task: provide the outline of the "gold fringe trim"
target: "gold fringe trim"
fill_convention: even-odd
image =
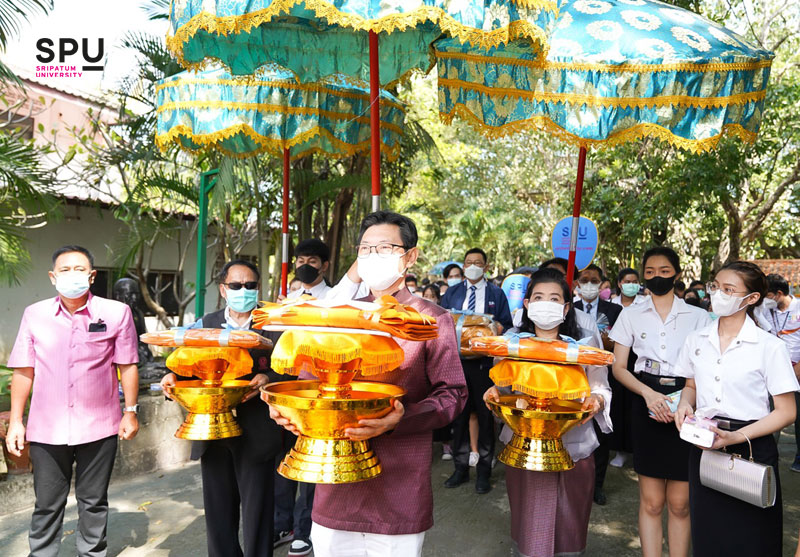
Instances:
[[[557,392],[549,391],[541,391],[524,384],[514,382],[512,379],[504,380],[498,380],[492,377],[492,379],[496,386],[505,387],[511,386],[513,390],[529,395],[535,398],[556,398],[568,400],[582,399],[591,394],[591,390],[582,389],[578,391],[566,392],[559,390]]]
[[[218,17],[205,12],[195,15],[172,35],[166,37],[167,46],[182,67],[192,70],[201,70],[214,58],[208,57],[197,63],[187,62],[183,55],[183,45],[201,30],[225,36],[251,31],[255,27],[267,23],[279,16],[287,16],[293,7],[302,2],[305,8],[313,12],[318,18],[325,19],[328,23],[357,30],[391,34],[395,31],[402,31],[426,22],[434,23],[445,33],[464,43],[468,43],[486,50],[517,39],[526,38],[538,44],[543,58],[547,53],[547,33],[539,27],[527,21],[514,21],[504,28],[485,31],[466,26],[456,21],[440,8],[429,6],[423,6],[408,14],[394,14],[375,20],[371,20],[343,12],[324,0],[274,0],[270,7],[243,15]],[[534,6],[558,15],[556,2],[545,0],[524,0],[518,4],[522,7]]]
[[[166,152],[173,143],[177,144],[182,150],[191,154],[196,154],[204,149],[213,148],[225,155],[240,159],[245,159],[265,153],[270,153],[276,156],[281,156],[284,149],[299,145],[318,135],[322,135],[334,145],[339,152],[332,153],[315,146],[293,155],[291,160],[297,160],[311,154],[320,153],[333,158],[342,158],[370,151],[370,141],[366,140],[355,145],[346,143],[333,136],[327,129],[316,127],[301,134],[290,140],[282,140],[266,137],[257,133],[249,124],[242,123],[213,133],[194,135],[190,127],[183,125],[179,125],[172,128],[166,134],[156,135],[155,140],[157,145],[161,150]],[[231,151],[218,144],[223,140],[232,137],[242,132],[261,147],[248,153],[239,153]],[[393,161],[399,156],[400,144],[388,146],[381,139],[381,153],[385,155],[389,161]],[[202,147],[194,149],[183,145],[176,140],[182,135]]]
[[[690,72],[750,71],[772,67],[772,60],[761,60],[753,62],[740,62],[724,63],[720,62],[700,63],[648,64],[627,63],[619,64],[578,63],[549,61],[542,57],[533,60],[505,57],[496,57],[465,53],[435,51],[436,59],[456,59],[470,62],[516,66],[523,66],[539,70],[560,70],[591,71],[611,73],[623,73],[627,72],[638,73],[673,72],[683,71]]]
[[[591,95],[537,91],[529,91],[516,88],[510,88],[490,87],[466,81],[439,77],[439,86],[455,89],[476,91],[495,99],[512,98],[526,99],[538,102],[551,102],[568,104],[620,108],[638,107],[642,108],[670,106],[674,105],[707,108],[721,107],[731,105],[739,105],[762,100],[766,95],[766,90],[719,97],[695,97],[684,95],[670,95],[647,98],[625,97],[600,97]]]
[[[455,117],[465,120],[479,132],[490,138],[506,137],[526,130],[537,129],[550,133],[567,143],[586,148],[606,148],[648,137],[652,137],[678,148],[695,153],[710,151],[714,148],[723,136],[737,136],[745,143],[754,143],[758,134],[747,130],[739,124],[725,124],[720,133],[712,137],[696,140],[687,139],[677,136],[662,126],[651,123],[642,123],[616,133],[603,140],[586,139],[569,132],[545,116],[540,116],[499,126],[490,126],[484,123],[465,106],[458,103],[451,113],[440,113],[441,122],[450,125]]]
[[[205,85],[250,86],[262,86],[305,91],[328,94],[342,98],[370,101],[369,93],[358,93],[350,91],[343,91],[326,86],[320,83],[298,83],[294,81],[278,80],[240,79],[235,77],[231,79],[215,79],[187,78],[163,83],[156,85],[156,93],[164,89],[189,85]],[[380,97],[381,106],[388,106],[405,112],[405,108],[402,104]]]

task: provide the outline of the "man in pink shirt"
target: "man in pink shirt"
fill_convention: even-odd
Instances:
[[[58,293],[57,297],[38,302],[26,308],[8,364],[14,371],[11,386],[11,416],[6,441],[9,452],[19,456],[27,439],[34,470],[35,505],[29,536],[31,557],[56,556],[59,551],[63,518],[71,481],[73,462],[76,466],[75,488],[79,511],[77,549],[79,555],[97,557],[107,555],[106,531],[108,510],[107,491],[119,439],[132,439],[138,431],[138,360],[136,331],[129,306],[119,302],[94,296],[88,290],[96,274],[90,252],[79,246],[65,246],[55,251],[50,279]],[[120,374],[125,401],[124,414],[120,407],[117,368]],[[26,431],[23,421],[24,406],[32,390],[32,395]]]

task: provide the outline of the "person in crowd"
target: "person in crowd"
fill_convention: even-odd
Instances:
[[[295,277],[289,282],[288,287],[288,291],[290,294],[298,290],[302,289],[302,283],[299,279]]]
[[[282,430],[268,418],[258,397],[258,389],[270,382],[269,350],[252,350],[251,354],[254,364],[253,372],[239,379],[250,381],[251,390],[236,408],[236,418],[243,431],[241,436],[209,441],[192,441],[191,460],[200,459],[208,554],[211,557],[272,555],[274,531],[273,526],[275,459],[281,449]],[[223,309],[202,316],[192,327],[238,330],[250,330],[252,326],[252,312],[257,306],[260,273],[255,265],[246,260],[232,260],[223,266],[217,278],[220,297],[226,302]],[[172,386],[183,379],[170,372],[161,379],[162,388]],[[244,546],[239,543],[240,515]],[[275,341],[278,333],[263,333]],[[278,380],[278,374],[273,374],[273,380]]]
[[[439,304],[441,300],[440,287],[438,284],[435,283],[425,286],[422,292],[422,297],[434,303]]]
[[[599,329],[594,319],[583,311],[575,309],[575,313],[580,333],[581,338],[592,337],[598,346],[603,346],[603,341]],[[539,267],[539,269],[549,268],[559,270],[565,278],[568,266],[568,260],[557,257],[543,262]],[[515,326],[521,325],[521,319],[524,314],[524,308],[517,311],[513,317]],[[575,268],[572,282],[574,286],[574,290],[577,290],[578,272]]]
[[[603,276],[602,281],[600,285],[599,298],[605,301],[610,301],[612,296],[612,292],[611,283],[609,279],[605,276]]]
[[[411,557],[421,555],[425,532],[433,525],[433,504],[431,484],[431,461],[432,431],[449,423],[461,412],[467,397],[466,383],[460,363],[454,323],[450,315],[432,302],[411,294],[405,286],[405,273],[416,261],[419,253],[417,228],[409,217],[387,211],[370,213],[361,223],[357,249],[356,276],[346,275],[338,285],[349,292],[355,293],[361,280],[369,287],[371,294],[366,300],[377,299],[384,295],[392,295],[399,301],[435,318],[439,329],[438,338],[422,342],[397,340],[405,352],[405,361],[399,369],[381,376],[381,381],[401,386],[406,392],[402,403],[396,402],[391,412],[381,419],[362,419],[357,426],[345,430],[351,440],[370,440],[370,445],[383,466],[381,475],[366,482],[316,486],[311,537],[316,557],[356,555],[368,557]],[[270,408],[270,416],[289,431],[297,432],[297,428],[274,408]]]
[[[438,289],[440,297],[446,292],[447,288],[447,283],[442,280],[438,280],[433,282],[432,281],[431,285],[435,285]]]
[[[669,247],[653,247],[645,253],[642,261],[645,283],[651,294],[643,303],[630,305],[621,312],[611,332],[611,339],[615,342],[613,372],[615,378],[635,395],[631,412],[633,432],[634,468],[639,478],[640,501],[639,512],[639,533],[644,557],[660,556],[662,551],[662,514],[665,504],[668,511],[668,544],[671,557],[688,556],[690,534],[688,490],[688,445],[680,439],[672,423],[671,401],[684,386],[685,378],[676,376],[675,365],[679,351],[688,335],[710,324],[708,313],[688,305],[674,294],[674,282],[680,277],[681,269],[678,255]],[[631,349],[638,355],[632,372],[626,367]]]
[[[464,281],[464,275],[461,266],[455,263],[451,263],[445,267],[443,273],[443,277],[446,282],[446,286],[449,288],[456,286]],[[444,291],[442,294],[444,295]]]
[[[632,304],[641,303],[645,301],[646,297],[640,293],[641,286],[639,274],[637,270],[630,268],[622,268],[617,275],[617,282],[620,293],[611,300],[614,303],[626,308]]]
[[[29,531],[30,556],[57,556],[61,544],[63,519],[75,464],[75,494],[78,502],[77,553],[82,557],[107,555],[108,487],[119,440],[132,440],[138,432],[138,339],[130,308],[123,303],[91,295],[90,288],[96,276],[92,254],[82,246],[68,245],[54,251],[49,277],[58,295],[26,307],[7,366],[12,369],[10,418],[6,438],[6,448],[13,455],[20,457],[27,441],[32,464],[35,505]],[[23,423],[23,414],[31,391],[32,397],[26,427]],[[125,408],[120,411],[119,386],[121,382]]]
[[[461,360],[469,391],[469,398],[462,413],[454,422],[453,446],[455,471],[445,483],[445,487],[453,488],[469,481],[470,458],[474,458],[470,445],[470,415],[475,413],[478,425],[476,475],[475,491],[481,495],[491,491],[490,476],[495,444],[494,417],[483,402],[483,395],[490,386],[489,371],[493,364],[490,357]],[[513,326],[507,299],[502,289],[488,282],[485,277],[488,261],[486,253],[478,247],[467,250],[464,260],[464,273],[466,280],[448,289],[441,302],[442,307],[451,311],[464,311],[491,315],[500,327],[500,332]]]
[[[604,348],[609,351],[613,350],[613,343],[608,336],[608,332],[614,325],[622,309],[620,306],[599,298],[600,287],[603,281],[602,270],[595,264],[591,264],[579,272],[578,282],[580,299],[574,306],[576,310],[582,310],[594,319],[601,333]],[[603,489],[605,477],[609,462],[610,434],[602,433],[599,428],[599,424],[595,423],[595,428],[599,444],[594,453],[595,476],[594,497],[594,502],[601,506],[606,504],[607,498]],[[619,384],[618,388],[625,389]]]
[[[694,290],[686,290],[683,300],[689,305],[703,309],[699,298]]]
[[[453,459],[452,441],[453,437],[453,425],[452,423],[435,430],[433,436],[434,442],[442,442],[442,460],[448,461]],[[443,273],[444,283],[440,288],[440,293],[443,297],[449,288],[458,285],[464,281],[463,271],[460,265],[456,263],[451,263],[445,267]],[[473,452],[477,453],[477,416],[475,416],[474,421],[471,417],[470,428],[471,437],[470,440],[471,455]],[[439,303],[441,306],[441,298]]]
[[[412,274],[408,274],[405,278],[405,285],[408,290],[413,294],[417,293],[418,288],[418,284],[417,277]]]
[[[692,548],[695,555],[753,555],[777,557],[782,556],[783,528],[783,513],[778,462],[778,450],[774,434],[794,421],[796,413],[795,394],[799,388],[786,345],[756,325],[754,309],[762,303],[767,292],[767,278],[757,265],[737,260],[723,266],[707,289],[718,320],[688,336],[674,367],[675,375],[687,378],[675,416],[675,423],[680,431],[686,417],[701,409],[713,410],[719,423],[712,449],[722,449],[773,467],[777,489],[777,500],[773,507],[761,508],[702,485],[700,478],[700,463],[703,449],[691,445],[689,459],[689,486]]]
[[[508,496],[511,510],[511,533],[515,554],[525,557],[582,554],[586,548],[593,488],[595,481],[593,452],[599,445],[592,422],[597,422],[602,431],[608,433],[610,429],[609,409],[611,402],[611,393],[607,380],[607,369],[603,366],[584,366],[592,393],[583,400],[582,409],[590,413],[585,422],[563,435],[563,443],[576,465],[573,469],[563,472],[536,472],[505,466]],[[532,275],[523,304],[525,308],[521,327],[511,331],[532,334],[543,339],[558,339],[562,334],[576,339],[580,334],[571,300],[571,293],[562,273],[553,269],[541,269]],[[485,394],[486,400],[498,400],[499,392],[493,385]]]
[[[330,263],[330,248],[320,240],[312,238],[299,242],[294,250],[295,266],[295,278],[301,280],[301,288],[288,294],[287,299],[294,299],[304,295],[309,295],[319,299],[325,298],[331,289],[325,281],[324,276],[328,271]]]
[[[785,343],[788,350],[795,374],[800,377],[800,299],[791,296],[788,282],[781,275],[771,274],[767,277],[768,285],[766,297],[763,303],[763,308],[758,317],[767,331],[781,339]],[[800,472],[800,418],[795,423],[796,456],[790,468],[794,472]],[[800,394],[795,393],[796,401],[800,406]]]
[[[694,291],[696,295],[700,302],[702,309],[709,310],[710,306],[710,302],[707,296],[705,289],[705,284],[700,280],[694,280],[690,282],[689,290]]]
[[[687,288],[686,283],[678,279],[675,283],[675,295],[678,297],[683,299]]]

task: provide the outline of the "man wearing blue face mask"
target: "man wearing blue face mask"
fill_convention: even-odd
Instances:
[[[269,367],[269,350],[250,350],[254,365],[253,373],[242,378],[251,381],[252,390],[236,408],[236,417],[243,431],[242,436],[210,441],[192,441],[191,459],[201,459],[201,467],[208,553],[209,557],[246,556],[269,556],[273,554],[274,471],[276,455],[281,451],[282,430],[268,417],[263,404],[257,397],[259,387],[279,378]],[[220,295],[226,302],[225,308],[205,315],[191,327],[229,329],[251,329],[252,312],[257,306],[258,298],[259,272],[256,266],[244,259],[225,263],[218,277]],[[162,386],[175,384],[176,375],[170,372],[161,380]],[[240,515],[244,546],[239,545],[239,519]],[[275,341],[278,334],[256,331]]]

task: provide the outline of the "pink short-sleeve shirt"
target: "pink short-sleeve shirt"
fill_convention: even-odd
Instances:
[[[138,341],[130,308],[125,304],[89,294],[86,305],[71,315],[64,309],[58,297],[38,302],[26,308],[7,366],[11,368],[34,368],[34,378],[26,435],[28,441],[57,445],[76,445],[90,442],[117,434],[121,417],[116,364],[124,365],[138,363]]]

